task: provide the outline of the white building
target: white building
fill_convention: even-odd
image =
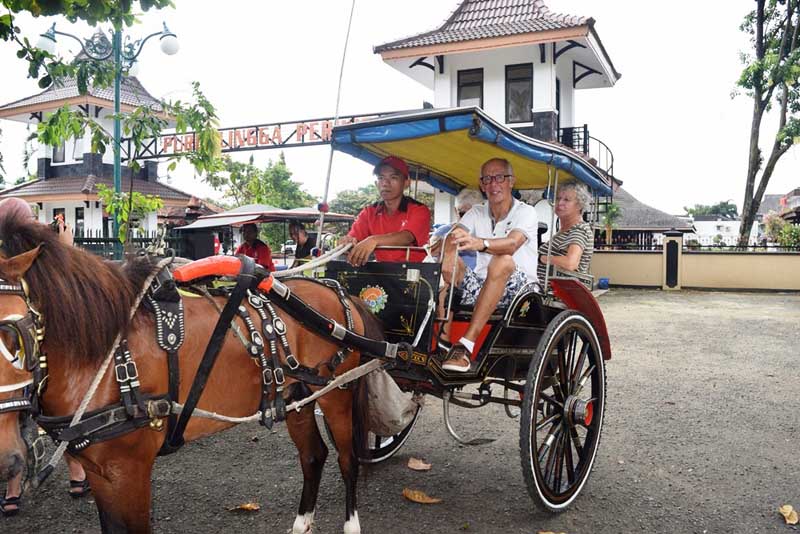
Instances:
[[[79,233],[106,236],[111,235],[111,219],[97,196],[97,184],[103,184],[113,189],[113,148],[110,143],[103,154],[92,153],[88,131],[85,137],[72,139],[58,147],[40,145],[36,148],[37,174],[34,180],[0,191],[0,197],[17,196],[39,206],[39,217],[42,222],[50,222],[56,214],[63,214],[65,221]],[[66,105],[71,109],[91,116],[108,132],[113,132],[113,87],[100,89],[90,86],[88,94],[80,96],[76,79],[66,79],[61,86],[52,85],[40,93],[0,106],[0,119],[11,120],[26,123],[34,128],[49,114]],[[142,162],[142,168],[135,174],[123,163],[122,172],[122,184],[124,192],[132,189],[143,194],[156,195],[163,200],[165,213],[187,208],[192,202],[192,196],[158,181],[158,164],[154,161]],[[124,76],[121,83],[120,104],[122,113],[130,112],[141,106],[147,106],[159,112],[162,106],[133,76]],[[153,212],[137,223],[142,230],[153,231],[157,226],[157,214]],[[95,39],[107,39],[102,32],[97,32]]]
[[[613,175],[613,157],[605,145],[590,137],[587,125],[575,125],[576,94],[578,90],[613,86],[620,77],[594,28],[594,19],[550,12],[542,0],[464,0],[438,29],[377,46],[374,50],[389,65],[434,91],[434,107],[441,108],[478,105],[497,120],[533,138],[563,144],[583,154],[609,175]],[[451,195],[436,191],[435,223],[450,222],[453,212]]]

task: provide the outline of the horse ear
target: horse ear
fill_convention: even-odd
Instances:
[[[31,266],[38,256],[42,245],[36,246],[36,248],[8,259],[0,258],[0,275],[9,280],[17,280],[21,279]]]

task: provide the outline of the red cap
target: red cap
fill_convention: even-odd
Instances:
[[[379,175],[380,167],[384,165],[388,165],[402,174],[405,178],[409,178],[409,170],[407,164],[401,159],[395,156],[387,156],[380,161],[374,168],[374,175]]]

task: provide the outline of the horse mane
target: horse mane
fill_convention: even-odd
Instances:
[[[110,349],[118,333],[126,333],[130,327],[129,315],[141,286],[154,267],[148,258],[129,262],[125,268],[77,248],[63,244],[49,226],[19,217],[0,217],[0,235],[2,256],[10,258],[42,245],[39,255],[24,276],[29,287],[31,303],[43,315],[45,327],[44,345],[47,350],[60,353],[76,363],[100,362]]]

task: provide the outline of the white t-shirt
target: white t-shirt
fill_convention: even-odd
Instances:
[[[513,254],[513,258],[518,268],[527,275],[529,282],[538,281],[537,272],[537,264],[538,260],[537,245],[538,220],[536,211],[532,206],[513,198],[513,204],[508,214],[503,220],[494,222],[488,203],[475,205],[460,219],[459,224],[463,226],[473,235],[481,239],[504,238],[513,230],[517,230],[523,233],[527,238],[524,244]],[[488,266],[493,254],[478,252],[475,273],[482,278],[486,278]]]

